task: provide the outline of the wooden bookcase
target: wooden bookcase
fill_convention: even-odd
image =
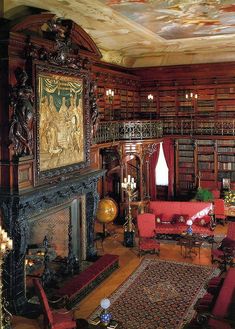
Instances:
[[[190,117],[194,115],[195,101],[194,99],[186,99],[185,90],[178,90],[177,93],[177,110],[178,116],[184,117],[187,116],[187,117],[190,116]]]
[[[230,84],[228,85],[222,85],[216,89],[216,94],[217,94],[216,98],[217,102],[216,109],[217,107],[218,116],[225,117],[233,117],[234,119],[235,107],[235,84]]]
[[[177,90],[174,88],[165,88],[163,89],[159,89],[158,91],[159,111],[160,117],[173,117],[177,115]]]
[[[190,189],[191,191],[194,187],[195,179],[195,158],[194,141],[190,139],[178,139],[177,142],[177,149],[178,153],[176,157],[178,163],[176,164],[178,171],[176,175],[176,182],[177,190],[182,194],[186,194]]]
[[[229,178],[231,182],[235,182],[235,140],[218,140],[217,143],[218,164],[218,180],[222,181],[223,178]]]
[[[231,189],[235,189],[235,139],[219,139],[215,140],[205,139],[185,139],[176,139],[176,152],[175,157],[176,161],[175,165],[176,171],[176,190],[178,195],[185,195],[199,186],[199,178],[200,180],[200,184],[202,188],[207,188],[210,190],[217,188],[222,185],[223,178],[229,178],[231,182]]]
[[[201,186],[203,187],[207,187],[209,188],[215,185],[215,181],[217,180],[216,171],[217,173],[216,167],[217,169],[216,161],[217,163],[215,148],[215,142],[216,141],[207,139],[208,140],[201,139],[196,141],[197,163],[197,173],[199,180],[200,178]]]
[[[156,119],[158,116],[158,105],[157,99],[158,101],[158,96],[156,92],[149,91],[143,90],[145,91],[140,91],[140,108],[139,115],[136,116],[136,119]],[[148,95],[151,94],[153,95],[153,100],[152,102],[148,101]]]
[[[210,116],[215,114],[216,104],[216,90],[215,88],[211,88],[204,86],[205,87],[200,87],[197,89],[197,93],[198,97],[196,101],[195,102],[195,106],[196,114],[201,117],[202,116],[203,117]]]

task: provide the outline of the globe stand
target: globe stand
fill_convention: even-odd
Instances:
[[[105,239],[111,235],[108,231],[107,229],[107,225],[108,223],[113,221],[116,217],[118,212],[118,208],[115,201],[113,199],[109,198],[103,198],[105,199],[101,199],[98,205],[96,216],[96,217],[100,223],[101,223],[103,228],[102,232],[97,232],[96,235],[95,240],[101,240],[102,244]]]

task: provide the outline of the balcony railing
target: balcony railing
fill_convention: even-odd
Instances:
[[[227,136],[235,136],[235,120],[229,119],[200,119],[196,119],[192,120],[188,119],[168,119],[163,121],[163,135],[196,135]]]
[[[98,130],[94,138],[93,143],[96,144],[114,141],[125,140],[139,140],[160,138],[167,135],[172,135],[191,136],[195,135],[226,136],[235,136],[235,120],[229,119],[192,119],[194,120],[186,119],[176,119],[170,119],[146,121],[147,120],[139,121],[123,121],[125,122],[112,121],[100,122]]]
[[[136,140],[153,139],[162,137],[163,134],[162,121],[126,121],[122,122],[112,121],[107,122],[100,122],[99,126],[93,141],[96,144],[107,142],[123,140]]]

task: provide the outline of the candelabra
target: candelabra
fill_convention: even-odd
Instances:
[[[198,98],[198,94],[191,91],[185,93],[185,98],[188,100],[197,99]]]
[[[126,217],[126,221],[124,225],[124,245],[128,247],[133,247],[134,245],[134,237],[135,227],[132,220],[131,208],[131,204],[132,196],[133,192],[136,187],[136,183],[134,182],[134,178],[131,178],[130,174],[129,176],[128,174],[128,178],[124,178],[124,182],[121,185],[123,189],[126,193],[128,197],[128,211]]]
[[[114,91],[110,89],[109,89],[107,90],[106,91],[106,96],[108,97],[108,101],[110,105],[110,120],[114,119],[113,118],[113,103],[114,95]]]
[[[11,249],[12,251],[13,245],[13,240],[8,237],[7,232],[0,226],[0,328],[2,329],[6,328],[4,329],[10,328],[10,324],[9,324],[11,316],[11,315],[8,310],[7,312],[6,306],[6,302],[4,302],[4,298],[2,298],[2,287],[3,289],[2,278],[3,270],[4,258]]]

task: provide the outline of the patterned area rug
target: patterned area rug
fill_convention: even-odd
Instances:
[[[210,266],[203,266],[177,262],[171,262],[162,260],[148,259],[144,259],[137,269],[118,290],[110,296],[111,304],[110,310],[113,318],[120,323],[119,329],[177,329],[181,328],[193,317],[194,313],[193,306],[198,298],[202,296],[205,292],[204,287],[206,282],[212,277],[219,274],[219,270]],[[100,314],[101,310],[99,307],[90,317],[92,319]]]

